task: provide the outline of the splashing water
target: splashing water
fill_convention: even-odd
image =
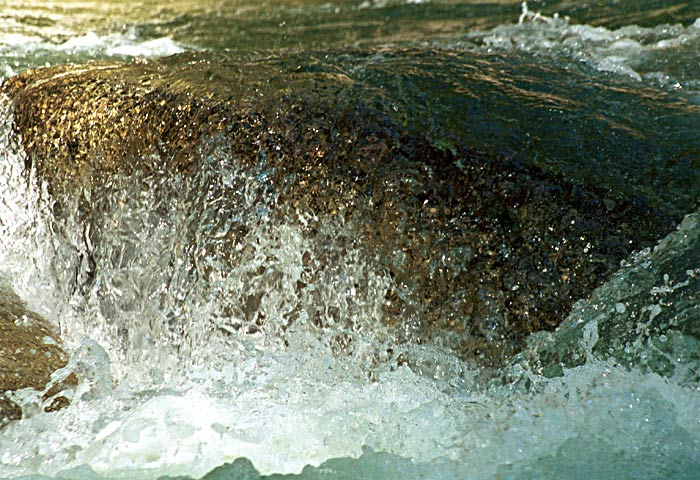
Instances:
[[[137,178],[116,178],[97,191],[85,192],[83,217],[53,218],[51,199],[34,178],[24,175],[22,157],[13,154],[6,135],[2,163],[2,271],[31,306],[60,325],[73,359],[57,378],[77,371],[82,381],[70,394],[72,405],[51,415],[31,407],[38,393],[24,390],[16,398],[30,415],[8,427],[0,438],[0,478],[68,471],[77,478],[97,474],[110,478],[148,478],[162,474],[201,476],[222,463],[246,456],[261,473],[297,473],[305,466],[358,458],[342,468],[368,470],[368,478],[381,478],[387,470],[375,469],[376,452],[384,452],[383,465],[432,478],[520,478],[541,471],[552,471],[560,478],[578,478],[581,471],[620,478],[654,478],[660,474],[690,479],[700,453],[700,395],[667,379],[594,359],[551,380],[525,372],[531,388],[524,390],[516,384],[486,388],[476,383],[477,372],[435,345],[399,345],[381,324],[380,307],[390,280],[352,249],[354,232],[336,223],[312,236],[296,223],[281,222],[274,218],[275,198],[263,172],[236,171],[223,151],[211,155],[202,175],[187,179],[161,172]],[[595,322],[587,325],[585,349],[590,353],[598,340]],[[236,211],[222,212],[221,197],[236,197]],[[225,257],[223,239],[239,248],[239,257]]]
[[[689,90],[693,99],[697,95],[700,73],[696,65],[689,65],[683,60],[700,46],[700,18],[690,25],[666,24],[653,27],[626,26],[615,29],[573,23],[569,17],[562,17],[557,14],[549,16],[530,10],[524,1],[518,24],[500,26],[485,32],[472,32],[465,36],[490,51],[509,51],[516,50],[538,55],[551,57],[558,62],[569,64],[573,69],[582,64],[599,71],[674,90]]]

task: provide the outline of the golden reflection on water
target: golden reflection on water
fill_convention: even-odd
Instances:
[[[356,44],[368,41],[391,42],[414,41],[459,34],[471,28],[488,28],[494,21],[494,12],[503,12],[501,19],[516,22],[519,11],[519,1],[509,0],[423,2],[419,3],[402,0],[263,0],[199,0],[94,1],[66,0],[61,2],[0,0],[0,45],[16,45],[28,42],[47,41],[58,44],[91,32],[102,34],[129,32],[146,26],[146,35],[169,36],[178,41],[194,43],[209,48],[236,46],[237,38],[257,35],[258,48],[264,48],[269,35],[280,37],[268,46],[274,47],[285,46],[285,37],[290,36],[292,45],[303,43],[315,46]]]

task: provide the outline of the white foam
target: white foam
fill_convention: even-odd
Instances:
[[[52,47],[46,44],[35,44],[34,48],[40,49],[44,48],[49,49],[54,48],[58,51],[70,53],[89,53],[100,56],[145,57],[172,55],[186,51],[185,47],[169,38],[141,39],[129,34],[113,34],[101,36],[93,32],[89,32],[81,36],[73,37],[65,42]]]
[[[233,358],[223,375],[213,371],[191,372],[198,380],[158,392],[146,393],[115,391],[114,395],[74,401],[66,410],[49,415],[41,413],[10,426],[1,438],[0,476],[23,474],[48,474],[86,464],[100,474],[128,477],[130,471],[150,470],[155,473],[201,475],[224,462],[246,455],[263,472],[299,472],[307,464],[317,465],[330,458],[360,455],[365,444],[383,451],[394,451],[426,460],[448,455],[444,432],[453,429],[454,415],[461,415],[458,410],[451,411],[449,396],[434,387],[433,381],[416,375],[405,367],[382,375],[377,382],[357,380],[352,364],[347,364],[316,342],[317,351],[266,354],[252,364],[241,358],[238,366]],[[312,364],[289,368],[301,357],[327,364],[325,369],[314,369]]]
[[[90,32],[77,36],[73,36],[61,44],[48,40],[20,35],[0,37],[0,62],[4,67],[4,76],[10,76],[27,69],[63,63],[77,63],[95,59],[112,58],[122,60],[126,60],[137,57],[149,58],[171,55],[194,49],[193,47],[177,42],[168,37],[145,39],[129,32],[101,35],[94,32]]]
[[[94,55],[105,56],[139,57],[152,57],[169,55],[184,52],[187,48],[169,38],[141,39],[129,34],[112,34],[104,36],[100,36],[93,32],[89,32],[81,36],[74,37],[63,43],[56,46],[56,50],[71,53],[88,52]],[[51,48],[45,45],[36,47]]]
[[[356,7],[359,9],[369,9],[367,8],[380,9],[385,8],[392,5],[399,4],[404,4],[413,5],[429,3],[432,0],[365,0]]]
[[[247,365],[245,357],[226,374],[198,372],[208,379],[150,392],[117,392],[110,396],[76,402],[58,413],[37,415],[9,426],[0,439],[0,477],[34,474],[54,475],[58,471],[87,466],[99,474],[113,478],[153,477],[166,474],[200,476],[223,463],[247,456],[261,473],[296,473],[306,465],[318,465],[331,458],[361,456],[364,447],[425,463],[452,460],[466,478],[498,478],[498,471],[526,472],[548,457],[552,468],[566,468],[567,462],[586,462],[592,472],[613,472],[633,466],[637,455],[645,456],[646,479],[664,470],[669,459],[687,464],[700,452],[700,396],[696,390],[677,386],[663,378],[596,362],[566,372],[563,378],[540,381],[539,393],[515,394],[507,389],[479,393],[475,387],[449,388],[449,383],[418,375],[406,367],[382,373],[375,382],[356,378],[353,362],[347,363],[319,345],[315,352],[267,352]],[[299,357],[322,359],[333,373],[299,363]],[[669,445],[670,451],[657,452],[659,443]]]
[[[111,47],[106,50],[106,54],[110,56],[128,56],[135,57],[166,56],[184,52],[186,50],[182,45],[167,38],[157,38],[159,39],[148,40],[129,45],[119,45]]]
[[[558,60],[567,59],[576,63],[583,63],[595,69],[639,81],[646,79],[654,81],[661,73],[673,77],[670,83],[683,82],[689,86],[700,77],[700,67],[686,60],[692,58],[700,45],[700,19],[690,26],[676,25],[661,25],[649,28],[632,25],[614,29],[573,23],[570,18],[557,15],[549,16],[529,10],[527,3],[523,2],[523,10],[517,24],[499,26],[487,32],[474,32],[466,35],[489,49],[511,50],[515,49],[539,55],[553,56]],[[676,59],[687,67],[678,71],[665,71]]]

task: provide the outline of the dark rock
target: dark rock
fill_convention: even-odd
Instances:
[[[4,394],[0,396],[0,428],[4,427],[9,423],[13,421],[18,420],[22,418],[22,411],[20,407],[9,399]]]
[[[262,478],[259,472],[255,468],[250,460],[246,458],[238,458],[231,464],[227,464],[216,468],[204,476],[202,480],[257,480]]]
[[[0,282],[0,427],[22,416],[21,409],[5,395],[9,392],[26,388],[33,388],[39,391],[44,391],[51,378],[51,374],[67,365],[67,355],[61,347],[60,339],[46,320],[39,315],[27,309],[25,303],[8,287]],[[67,399],[59,394],[63,388],[56,386],[43,394],[44,406],[45,411],[54,411],[67,405]],[[76,378],[72,378],[68,383],[74,383]]]
[[[188,53],[164,59],[123,65],[101,63],[34,70],[7,80],[3,87],[14,105],[14,128],[27,154],[27,160],[48,183],[55,197],[80,196],[117,174],[152,174],[160,169],[195,176],[208,146],[225,143],[229,158],[252,171],[264,169],[279,196],[274,214],[287,219],[299,211],[313,212],[320,223],[338,217],[355,229],[366,251],[393,279],[394,287],[386,297],[384,320],[412,341],[427,341],[438,335],[465,358],[475,358],[484,364],[497,365],[522,348],[525,337],[533,331],[555,329],[576,299],[583,298],[612,273],[631,252],[652,244],[671,229],[675,219],[650,208],[643,198],[621,198],[592,184],[575,183],[532,165],[479,153],[464,145],[441,148],[393,110],[393,101],[381,85],[359,80],[320,55],[300,54],[246,58],[220,53]],[[398,64],[409,62],[416,51],[391,51]],[[358,63],[371,52],[352,52]],[[435,63],[448,53],[430,51]],[[318,228],[312,223],[304,227],[310,236]],[[414,77],[431,73],[412,71]]]

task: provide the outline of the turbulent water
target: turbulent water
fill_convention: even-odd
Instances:
[[[503,382],[491,381],[440,342],[405,343],[382,322],[382,305],[393,280],[358,248],[352,225],[330,220],[311,238],[303,228],[305,211],[288,224],[272,217],[276,196],[263,172],[238,171],[223,150],[212,149],[201,171],[189,178],[157,170],[149,177],[116,176],[91,196],[98,232],[89,234],[80,215],[53,217],[54,200],[26,164],[9,130],[12,108],[3,101],[0,149],[0,281],[12,286],[31,308],[57,325],[73,357],[56,381],[78,371],[81,380],[67,409],[44,414],[38,392],[26,390],[12,394],[26,415],[0,432],[0,478],[156,478],[164,476],[255,478],[259,475],[317,478],[533,479],[537,478],[692,479],[700,472],[700,345],[697,325],[700,320],[700,69],[700,7],[682,1],[550,2],[390,1],[300,2],[279,0],[263,4],[238,2],[159,2],[62,3],[0,1],[0,74],[7,77],[35,67],[105,58],[126,62],[199,49],[275,50],[366,45],[439,46],[476,65],[473,75],[452,79],[449,64],[435,65],[435,97],[413,110],[429,137],[448,146],[456,140],[498,155],[533,158],[541,168],[633,192],[646,188],[656,205],[685,220],[655,248],[633,254],[589,299],[580,299],[562,326],[574,333],[568,346],[579,357],[562,361],[554,374],[532,360],[548,334],[533,334],[529,352],[502,369]],[[193,266],[181,252],[190,245],[208,245],[232,225],[246,225],[235,260],[215,250],[203,251]],[[324,320],[320,325],[299,313],[311,308]],[[409,93],[410,85],[387,81],[386,88]],[[635,326],[624,335],[610,326],[625,321]],[[237,198],[235,211],[222,210],[223,198]],[[368,59],[364,75],[379,75]],[[437,108],[456,113],[432,117]]]

